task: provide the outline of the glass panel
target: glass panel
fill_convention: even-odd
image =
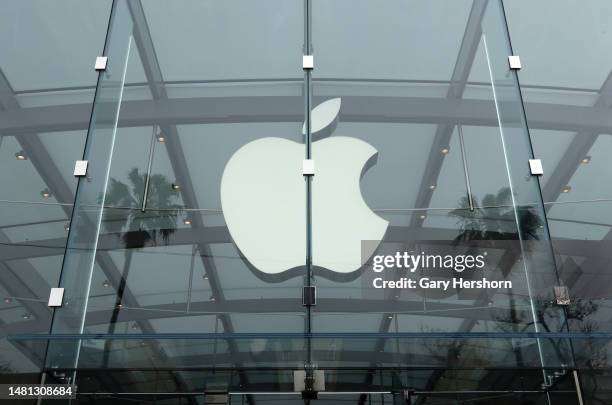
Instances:
[[[305,204],[301,168],[304,151],[302,132],[304,105],[301,54],[303,39],[303,4],[275,0],[256,5],[246,1],[212,2],[192,2],[184,4],[180,12],[167,2],[157,1],[143,3],[145,19],[150,31],[150,45],[156,49],[154,54],[140,55],[143,63],[159,67],[159,82],[153,83],[154,77],[149,77],[150,85],[156,88],[155,103],[170,103],[184,106],[170,115],[161,117],[154,107],[146,111],[157,128],[153,145],[146,212],[126,215],[150,217],[143,229],[160,229],[159,223],[171,221],[167,240],[160,238],[147,257],[147,249],[133,255],[144,256],[141,271],[133,260],[127,285],[141,306],[177,306],[176,323],[154,323],[154,331],[161,333],[177,330],[217,333],[303,332],[305,320],[301,299],[304,269]],[[161,261],[168,263],[156,278],[145,285],[162,291],[167,289],[164,272],[172,268],[176,279],[175,295],[147,295],[138,284],[137,273],[150,278],[150,266]],[[189,317],[199,313],[217,321],[196,326],[186,317],[180,326],[179,312]],[[178,26],[169,37],[167,31],[168,23]],[[176,40],[187,47],[175,47]]]

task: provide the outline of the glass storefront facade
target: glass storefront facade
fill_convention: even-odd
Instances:
[[[202,0],[119,0],[77,1],[10,0],[0,4],[0,208],[0,383],[75,383],[79,393],[73,403],[245,404],[340,403],[373,404],[612,404],[610,281],[612,222],[611,150],[612,56],[611,3],[601,0],[580,4],[567,0],[386,0]],[[400,253],[481,257],[485,269],[448,272],[439,266],[374,270],[375,257]],[[434,288],[401,286],[406,278],[438,282]],[[48,306],[51,288],[63,288],[62,306]],[[85,177],[72,175],[77,160],[89,162]],[[543,175],[530,173],[530,159],[541,159]],[[94,71],[94,60],[102,55],[108,58],[105,70]],[[520,55],[522,69],[510,68],[510,55]],[[313,55],[313,68],[303,68],[303,55]],[[471,288],[484,277],[497,283]],[[313,160],[314,176],[301,172]]]

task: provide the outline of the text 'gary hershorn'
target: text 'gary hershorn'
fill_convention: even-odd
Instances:
[[[423,289],[465,289],[512,288],[512,280],[490,280],[483,276],[474,280],[475,274],[470,277],[456,276],[466,271],[477,271],[482,272],[486,270],[485,254],[481,255],[453,255],[427,254],[423,252],[416,254],[405,252],[397,252],[393,255],[377,255],[372,257],[372,269],[376,274],[390,269],[413,273],[419,270],[420,278],[402,277],[398,279],[386,280],[381,277],[375,277],[372,282],[374,288],[412,289],[416,288]],[[452,272],[450,278],[440,275],[439,270]],[[427,270],[436,270],[435,279],[428,277]]]

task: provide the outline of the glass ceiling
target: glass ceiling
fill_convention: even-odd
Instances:
[[[86,320],[88,333],[302,333],[304,325],[300,277],[271,280],[251,270],[227,232],[219,191],[225,163],[244,143],[271,136],[300,142],[303,119],[303,71],[298,67],[303,50],[304,21],[302,2],[182,1],[179,7],[165,0],[146,0],[129,55],[125,90],[109,176],[127,187],[131,198],[118,198],[106,207]],[[450,240],[460,235],[465,225],[455,213],[466,193],[458,125],[462,130],[472,191],[482,220],[497,232],[517,235],[515,225],[502,214],[508,203],[500,192],[509,186],[492,95],[487,53],[480,35],[469,34],[480,25],[473,1],[387,1],[383,7],[373,1],[317,0],[313,2],[313,43],[316,68],[313,74],[313,104],[338,96],[343,101],[335,134],[359,138],[378,149],[378,161],[363,176],[360,189],[367,204],[391,225],[384,243],[398,244],[410,237],[423,241]],[[0,315],[2,336],[47,333],[52,315],[46,304],[49,288],[58,285],[76,186],[71,170],[74,161],[82,157],[97,77],[92,61],[102,52],[112,1],[65,1],[52,5],[43,0],[5,1],[0,7],[0,261]],[[606,270],[611,260],[608,246],[612,224],[609,108],[612,34],[607,25],[612,6],[607,0],[588,3],[513,0],[504,2],[514,53],[520,55],[524,66],[519,75],[535,155],[543,160],[545,173],[540,182],[562,278],[581,301],[594,303],[596,309],[571,321],[572,331],[583,331],[587,322],[595,322],[600,331],[611,332]],[[529,328],[530,316],[521,265],[505,249],[481,247],[490,253],[496,271],[520,284],[518,295],[493,290],[485,297],[379,296],[357,279],[337,281],[319,277],[320,302],[313,326],[320,332],[348,333],[409,332],[506,332],[513,327]],[[177,212],[170,239],[147,240],[142,246],[127,245],[125,235],[140,228],[129,217],[142,206],[133,181],[146,173],[151,155],[151,175],[157,175],[162,187],[179,186],[162,199],[150,198],[146,215],[155,218],[171,208]],[[243,347],[227,347],[226,363],[243,351],[248,359],[278,360],[275,353],[301,349],[296,346],[254,341]],[[36,370],[44,353],[38,346],[9,350],[14,344],[3,339],[0,349],[11,366],[22,371]],[[380,343],[370,339],[357,348],[344,341],[327,342],[318,354],[367,352],[355,360],[368,367]],[[184,360],[203,349],[196,345],[164,348],[162,353]],[[114,347],[133,354],[133,361],[149,357],[140,344]],[[106,342],[87,342],[88,360],[96,362]],[[513,362],[511,351],[506,345],[490,355],[495,362]],[[446,156],[440,156],[437,133],[449,125]],[[123,276],[129,293],[118,311],[117,298]],[[423,348],[406,345],[401,353],[415,355]],[[439,167],[433,171],[430,163],[433,152],[439,153]],[[526,342],[522,350],[533,355],[534,345]],[[180,154],[170,141],[170,136],[180,140]],[[578,247],[565,241],[586,242]]]

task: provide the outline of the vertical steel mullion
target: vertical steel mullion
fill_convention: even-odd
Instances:
[[[468,199],[470,212],[474,210],[474,206],[470,180],[469,175],[467,160],[464,141],[462,126],[458,125],[457,127],[458,131],[460,145],[460,149],[463,166]]]
[[[312,257],[312,184],[313,176],[305,175],[306,199],[306,261],[306,274],[305,287],[311,287],[313,282]],[[312,69],[304,69],[305,120],[305,153],[306,159],[312,159],[312,130],[311,126],[312,84]],[[312,327],[312,304],[310,301],[306,308],[306,323],[305,327],[307,335],[306,342],[306,347],[307,353],[305,366],[306,376],[306,390],[313,390],[313,372],[312,339],[311,337]],[[304,55],[312,55],[311,40],[311,0],[304,0]],[[305,399],[305,404],[309,405],[311,400]]]
[[[312,286],[312,176],[305,176],[306,190],[306,276],[305,285],[308,287]],[[312,87],[311,78],[311,70],[307,68],[304,72],[305,120],[305,155],[307,160],[312,158],[311,107],[311,93]],[[304,0],[304,54],[311,54],[311,0]],[[309,304],[306,308],[306,334],[312,333],[312,308]],[[307,339],[307,365],[310,369],[312,362],[312,343],[309,336]]]

